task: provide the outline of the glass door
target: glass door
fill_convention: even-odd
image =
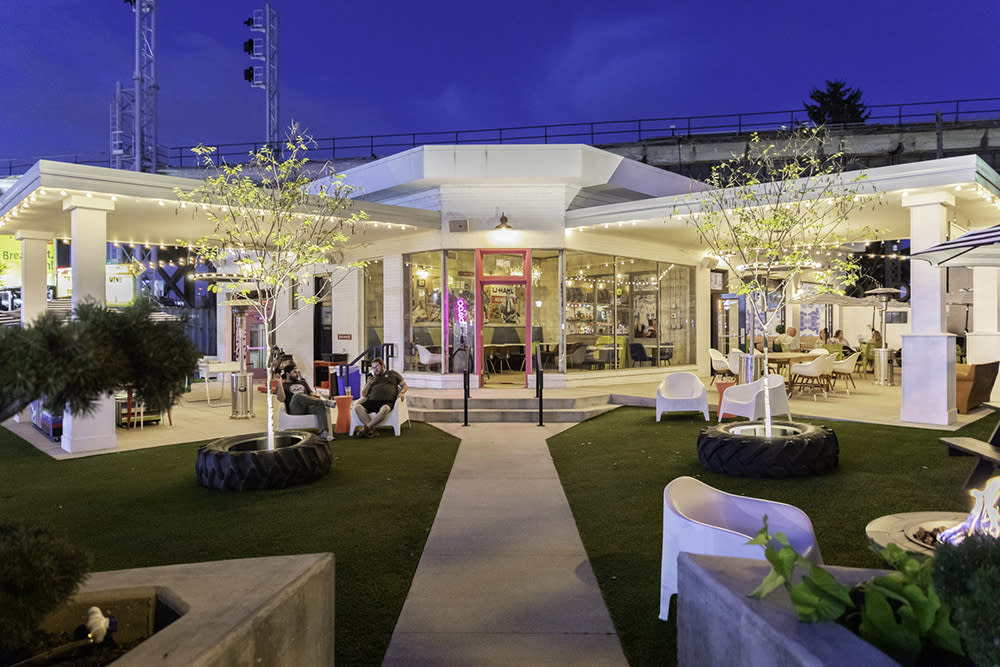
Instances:
[[[531,349],[531,309],[527,307],[531,297],[531,263],[530,250],[476,250],[476,283],[480,306],[476,315],[476,348],[480,371],[481,385],[512,384],[526,387],[528,374],[532,368],[532,360],[527,351]]]

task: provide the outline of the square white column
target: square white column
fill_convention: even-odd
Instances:
[[[903,336],[902,401],[900,419],[904,421],[944,425],[954,422],[957,417],[955,391],[956,336],[946,333],[944,270],[921,261],[912,261],[911,266],[911,333]],[[947,208],[954,205],[954,196],[945,192],[932,192],[903,197],[902,205],[910,209],[911,254],[945,241],[948,227]]]
[[[973,272],[973,330],[967,334],[966,341],[967,362],[971,364],[986,363],[1000,359],[1000,268],[984,267],[974,267]],[[991,400],[1000,400],[1000,383],[995,382],[991,394]]]
[[[17,230],[14,237],[21,241],[21,283],[22,299],[21,322],[23,327],[29,324],[47,310],[47,263],[48,243],[52,241],[53,235],[49,232],[22,230]]]
[[[14,237],[21,241],[21,293],[22,298],[21,315],[21,325],[26,326],[33,322],[38,316],[47,311],[47,244],[54,236],[49,232],[26,230],[17,230]],[[16,422],[23,423],[31,422],[29,406],[13,417]]]
[[[384,291],[383,314],[384,330],[383,343],[395,343],[396,353],[393,369],[399,372],[403,371],[406,354],[403,323],[405,310],[408,306],[404,302],[404,291],[405,270],[402,254],[388,255],[383,258],[383,271]]]
[[[71,212],[71,235],[72,303],[74,309],[83,300],[91,299],[101,303],[105,303],[107,224],[107,212],[114,210],[115,203],[108,199],[73,195],[63,200],[63,209]],[[92,414],[73,416],[68,410],[64,412],[61,448],[72,453],[91,453],[117,450],[114,411],[114,397],[110,394],[96,402]]]

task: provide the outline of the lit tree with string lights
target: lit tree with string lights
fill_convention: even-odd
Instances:
[[[317,169],[309,162],[307,154],[312,141],[293,124],[284,145],[283,155],[278,154],[268,145],[251,154],[249,163],[233,165],[215,159],[215,148],[200,145],[192,149],[211,174],[197,190],[176,192],[182,201],[198,203],[214,226],[212,232],[196,242],[194,252],[199,260],[217,267],[235,266],[234,274],[228,277],[228,298],[238,305],[257,314],[264,324],[267,350],[272,350],[277,330],[301,309],[319,302],[328,295],[334,284],[328,280],[325,289],[311,294],[292,292],[297,284],[309,279],[318,267],[340,263],[340,249],[366,214],[354,208],[349,196],[354,191],[328,162]],[[267,409],[268,449],[275,449],[275,427],[272,411]],[[294,293],[294,300],[287,314],[278,320],[278,302]],[[267,370],[267,405],[271,404],[272,367],[269,362]],[[216,281],[209,288],[218,293],[220,286]]]
[[[868,230],[851,230],[858,237],[850,240],[844,235],[847,219],[857,210],[872,203],[863,173],[844,173],[842,152],[825,153],[826,143],[823,128],[802,128],[781,133],[772,142],[753,133],[743,154],[714,166],[707,182],[711,189],[691,196],[685,207],[707,248],[729,269],[733,291],[746,297],[749,314],[749,347],[752,354],[755,329],[766,332],[784,305],[788,285],[803,272],[813,272],[821,291],[841,293],[859,277],[855,256],[843,250],[843,245],[864,238]],[[765,390],[766,436],[771,437],[771,407]],[[766,343],[764,347],[764,369],[768,363]],[[768,293],[776,295],[768,309]]]

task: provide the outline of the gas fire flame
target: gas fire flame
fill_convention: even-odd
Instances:
[[[975,500],[974,508],[964,522],[942,532],[938,537],[939,542],[956,545],[962,542],[967,536],[975,533],[987,535],[995,538],[1000,537],[1000,515],[997,504],[1000,499],[1000,476],[990,479],[983,490],[969,490]]]

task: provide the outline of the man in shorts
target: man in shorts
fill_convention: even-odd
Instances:
[[[376,429],[378,425],[385,421],[395,404],[395,400],[405,400],[405,394],[408,388],[406,383],[402,376],[396,371],[386,371],[384,359],[377,358],[372,361],[371,367],[373,375],[361,390],[361,400],[355,403],[354,410],[359,419],[364,425],[361,430],[361,435],[369,438],[378,436]],[[369,413],[376,413],[373,417],[369,418]]]

